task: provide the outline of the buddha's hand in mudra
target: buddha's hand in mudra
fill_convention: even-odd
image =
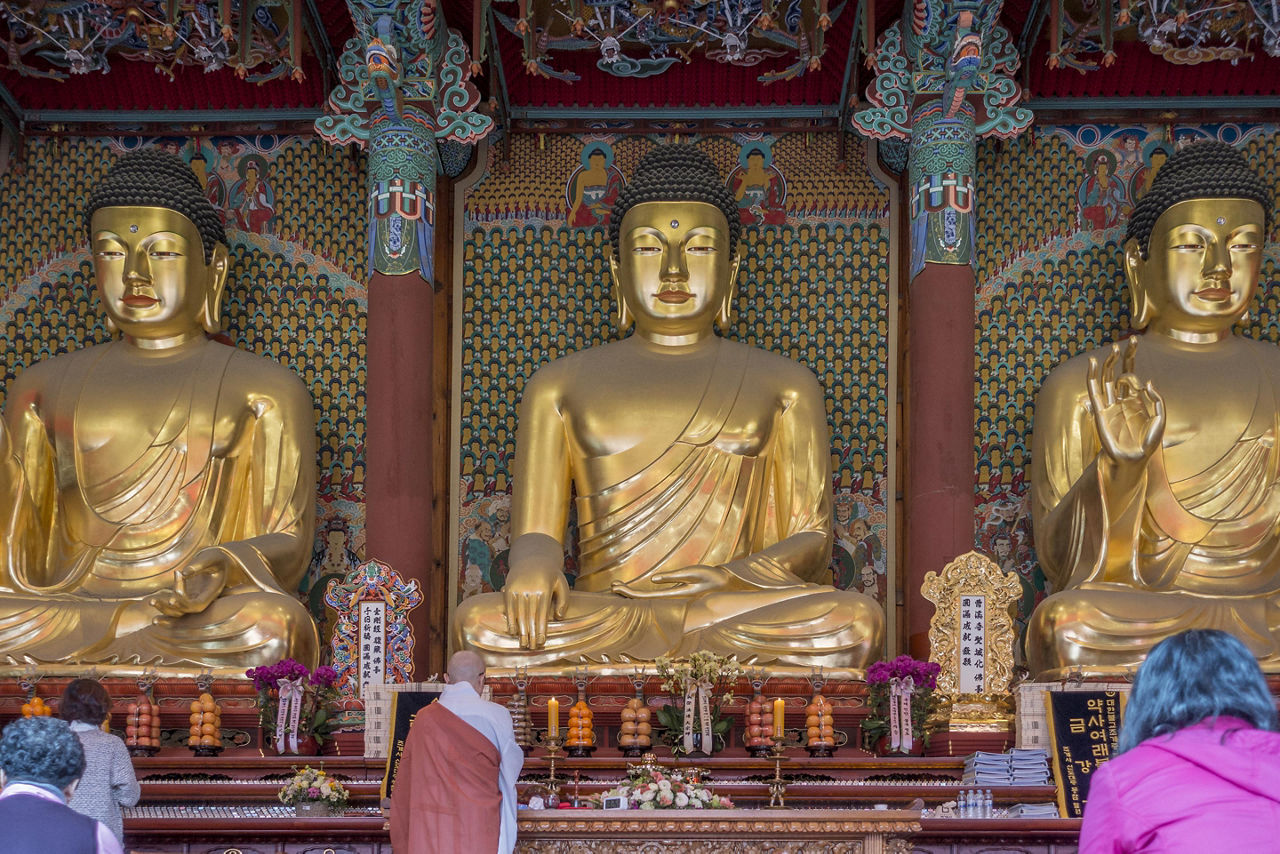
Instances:
[[[214,547],[200,550],[188,565],[175,572],[173,588],[155,593],[147,599],[147,604],[169,617],[175,617],[202,612],[224,591],[226,581],[228,556],[221,550]]]
[[[540,649],[545,645],[548,622],[553,616],[558,619],[563,616],[569,593],[567,580],[561,567],[535,561],[512,565],[502,589],[509,633],[519,636],[521,648]]]
[[[1088,394],[1103,455],[1118,465],[1145,463],[1161,444],[1165,425],[1165,410],[1163,400],[1150,381],[1143,383],[1134,373],[1137,336],[1130,338],[1122,354],[1118,344],[1113,344],[1110,353],[1099,367],[1096,357],[1089,359],[1087,378]]]
[[[626,597],[635,599],[656,598],[691,597],[726,589],[733,584],[734,576],[726,566],[693,565],[679,569],[660,572],[645,576],[643,580],[657,586],[657,590],[651,587],[638,588],[632,583],[615,582],[611,588],[612,592]]]

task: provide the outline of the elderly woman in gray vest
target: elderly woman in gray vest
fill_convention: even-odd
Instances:
[[[102,822],[123,842],[121,807],[136,805],[141,792],[127,750],[121,738],[101,730],[110,713],[110,698],[105,689],[95,680],[82,678],[72,681],[65,690],[59,709],[59,716],[68,722],[81,743],[86,759],[84,773],[68,805],[78,812]]]

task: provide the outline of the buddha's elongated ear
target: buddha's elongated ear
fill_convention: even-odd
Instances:
[[[611,254],[609,258],[610,273],[612,282],[612,291],[616,306],[617,324],[619,332],[624,333],[630,326],[633,320],[624,299],[618,271],[619,262],[616,254]]]
[[[221,332],[222,300],[227,281],[229,269],[229,251],[225,245],[219,243],[214,246],[210,261],[206,268],[206,287],[204,304],[201,319],[201,323],[206,332],[212,335]]]
[[[740,244],[735,255],[729,274],[729,283],[718,311],[716,321],[722,333],[728,333],[732,317],[732,309],[736,298],[738,277],[744,256],[744,247]]]
[[[1130,238],[1124,245],[1124,270],[1131,297],[1131,327],[1136,330],[1144,330],[1153,318],[1153,307],[1146,290],[1148,284],[1144,275],[1146,262],[1142,255],[1138,238]]]

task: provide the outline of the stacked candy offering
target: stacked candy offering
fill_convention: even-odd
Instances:
[[[523,692],[520,692],[512,697],[506,705],[512,719],[515,740],[527,756],[533,748],[533,739],[532,724]]]
[[[593,713],[582,697],[570,708],[568,734],[565,743],[567,755],[576,757],[589,756],[594,749]]]
[[[153,702],[151,697],[145,694],[140,694],[135,702],[128,704],[125,731],[125,743],[133,755],[152,755],[160,749],[160,710],[158,705]]]
[[[21,708],[22,716],[26,718],[42,716],[52,716],[52,709],[37,695],[33,695],[28,702],[23,704]]]
[[[640,756],[651,747],[651,712],[642,697],[636,697],[629,700],[620,714],[621,720],[620,734],[618,738],[618,744],[624,756]]]
[[[833,754],[835,746],[835,735],[833,709],[828,700],[820,693],[815,693],[806,709],[807,748],[812,756],[829,756]]]
[[[223,746],[221,736],[221,709],[210,693],[205,692],[190,704],[190,726],[187,744],[198,756],[211,756],[221,752]]]

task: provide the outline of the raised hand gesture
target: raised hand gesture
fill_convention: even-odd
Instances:
[[[1145,462],[1160,445],[1165,427],[1164,402],[1150,381],[1143,384],[1133,372],[1138,339],[1135,335],[1129,339],[1124,351],[1121,370],[1117,373],[1117,363],[1121,362],[1120,344],[1113,344],[1110,353],[1099,367],[1096,357],[1089,359],[1087,378],[1088,393],[1103,454],[1118,464]]]

